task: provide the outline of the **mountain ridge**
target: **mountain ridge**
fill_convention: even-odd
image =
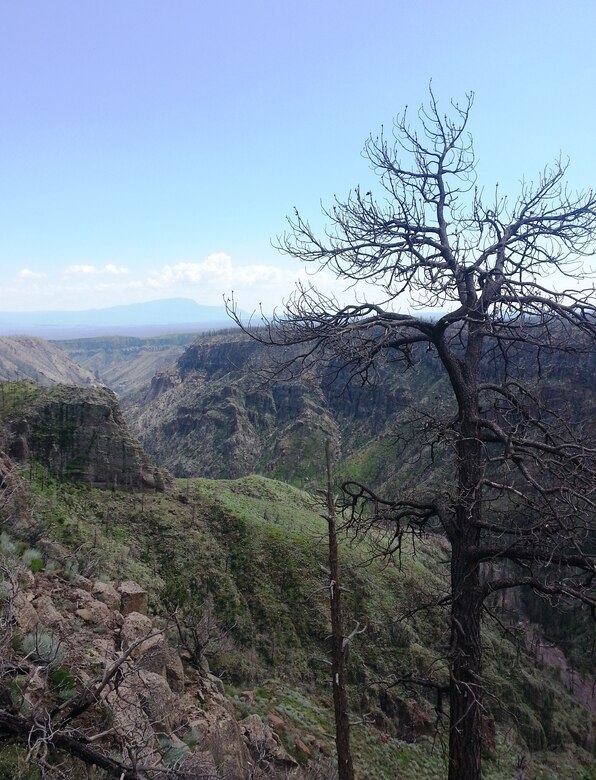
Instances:
[[[0,335],[19,335],[23,334],[54,338],[74,338],[78,336],[122,333],[126,332],[147,333],[163,332],[168,329],[177,330],[191,326],[211,327],[221,327],[230,323],[224,306],[211,306],[200,304],[189,298],[171,298],[131,304],[123,304],[109,307],[62,311],[58,310],[0,312]]]

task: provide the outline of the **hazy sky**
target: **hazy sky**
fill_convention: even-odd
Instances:
[[[370,175],[360,153],[367,134],[376,132],[407,104],[415,108],[426,98],[429,78],[442,105],[474,89],[476,96],[470,127],[475,140],[480,181],[516,195],[521,177],[532,178],[561,152],[571,158],[569,178],[574,187],[586,188],[596,183],[596,32],[595,0],[501,0],[493,4],[469,0],[367,0],[270,1],[258,0],[68,0],[0,0],[0,308],[7,310],[85,308],[184,295],[206,304],[220,305],[222,294],[234,289],[244,310],[263,302],[269,308],[289,293],[300,267],[270,246],[295,205],[307,215],[318,215],[320,201],[343,193]]]

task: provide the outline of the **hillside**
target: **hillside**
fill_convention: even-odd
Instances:
[[[448,472],[451,449],[437,443],[436,431],[453,412],[450,406],[452,396],[435,355],[423,349],[413,350],[408,368],[388,360],[361,376],[352,376],[349,368],[331,363],[323,374],[308,371],[291,377],[283,368],[292,356],[291,348],[262,346],[241,333],[225,332],[200,336],[180,354],[175,364],[153,377],[149,385],[122,398],[124,416],[148,453],[175,475],[234,478],[257,472],[304,487],[323,471],[325,440],[331,437],[336,447],[340,474],[389,492],[423,480],[436,480]],[[563,409],[571,404],[578,418],[594,424],[596,357],[560,355],[549,361],[543,359],[543,374],[534,389],[546,400]],[[517,361],[518,374],[524,376],[526,355],[509,353],[508,361]]]
[[[93,373],[74,360],[58,346],[40,338],[28,336],[16,336],[12,337],[0,337],[0,381],[13,381],[21,379],[29,379],[41,385],[66,384],[80,385],[84,386],[96,383]]]
[[[271,367],[254,343],[226,334],[199,340],[181,355],[174,371],[160,375],[133,402],[150,404],[141,426],[161,433],[156,451],[176,437],[171,453],[185,445],[178,426],[164,432],[162,413],[172,411],[171,422],[187,418],[188,459],[194,446],[211,469],[258,466],[310,485],[309,493],[265,476],[241,475],[234,479],[185,478],[174,481],[155,467],[125,424],[116,396],[106,388],[43,387],[21,382],[1,385],[0,567],[4,608],[11,617],[0,636],[5,669],[0,686],[0,729],[12,737],[0,748],[0,778],[38,778],[28,773],[43,760],[47,778],[54,780],[56,759],[74,780],[87,776],[80,758],[101,762],[108,776],[120,777],[131,755],[153,767],[137,777],[207,777],[220,780],[332,780],[333,724],[327,666],[329,626],[326,577],[325,524],[313,492],[319,486],[323,439],[340,431],[344,465],[385,483],[394,477],[397,452],[402,477],[412,480],[430,478],[419,466],[419,441],[410,436],[411,411],[440,404],[440,384],[429,360],[394,381],[337,393],[331,383],[289,380],[263,386],[259,372]],[[445,775],[445,714],[432,691],[396,681],[431,677],[441,686],[447,681],[447,629],[442,601],[450,554],[441,537],[427,536],[415,542],[404,540],[399,557],[390,562],[376,561],[368,539],[343,538],[341,549],[346,633],[358,626],[366,629],[350,643],[348,669],[355,761],[359,780],[405,780],[415,776],[439,780]],[[594,719],[581,703],[593,705],[590,676],[572,668],[560,647],[544,640],[541,615],[529,611],[521,600],[494,600],[483,624],[486,725],[484,775],[489,780],[510,780],[523,765],[526,780],[592,780],[596,771],[592,753]],[[29,754],[24,745],[41,723],[48,723],[57,752]],[[187,408],[178,407],[179,391],[189,394]]]
[[[5,689],[0,725],[16,732],[35,715],[54,711],[55,738],[59,743],[61,715],[75,712],[88,685],[105,674],[113,658],[150,628],[158,638],[140,646],[124,669],[124,682],[111,685],[68,724],[70,738],[106,731],[91,747],[100,754],[122,762],[121,739],[137,741],[138,756],[165,768],[211,767],[209,778],[247,780],[252,755],[262,778],[331,778],[332,726],[326,665],[328,621],[322,566],[325,560],[322,522],[310,496],[285,485],[261,477],[224,482],[205,480],[179,481],[175,493],[102,490],[74,483],[57,483],[38,469],[21,471],[20,479],[5,459],[3,467],[4,485],[18,479],[11,498],[3,502],[2,558],[18,588],[10,603],[16,622],[3,652],[18,686]],[[405,554],[401,567],[363,566],[367,547],[342,547],[348,625],[363,623],[367,631],[353,641],[349,661],[350,694],[354,715],[365,718],[353,735],[357,771],[360,780],[406,780],[416,775],[438,780],[444,775],[441,719],[436,717],[433,698],[392,684],[398,676],[426,674],[432,668],[439,679],[445,675],[442,610],[406,614],[441,585],[444,554],[439,544],[418,558]],[[582,746],[589,745],[591,720],[566,691],[554,669],[540,668],[538,655],[499,635],[498,624],[488,620],[485,629],[491,720],[485,764],[487,779],[509,780],[522,759],[529,778],[589,778],[592,759]],[[26,777],[26,753],[17,740],[0,749],[0,777]],[[81,763],[67,758],[68,777],[86,777]],[[47,670],[47,683],[31,683],[38,668]],[[32,646],[34,665],[23,654]]]

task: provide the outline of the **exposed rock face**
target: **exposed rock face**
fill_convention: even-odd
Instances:
[[[155,374],[168,369],[196,337],[191,333],[143,338],[131,336],[112,336],[74,339],[57,342],[60,347],[83,368],[89,370],[103,384],[113,389],[120,397],[147,385]]]
[[[9,451],[13,457],[22,459],[28,454],[44,464],[56,475],[95,483],[126,486],[145,486],[163,490],[169,479],[153,465],[129,431],[122,416],[117,398],[112,391],[102,387],[86,389],[66,386],[46,388],[31,385],[12,388],[11,408],[7,415],[6,433]]]
[[[255,472],[292,479],[316,475],[323,466],[325,441],[330,436],[337,440],[337,425],[327,407],[321,388],[311,382],[281,381],[268,385],[254,371],[262,362],[263,348],[243,336],[228,335],[200,340],[186,350],[177,362],[177,371],[155,377],[147,393],[127,407],[127,415],[148,452],[159,457],[177,476],[201,475],[215,477],[237,478]]]
[[[432,350],[414,348],[406,361],[388,357],[367,367],[342,364],[341,354],[308,372],[299,358],[289,371],[279,370],[298,354],[298,347],[262,346],[240,332],[200,337],[178,359],[176,367],[155,377],[146,391],[123,400],[126,416],[146,449],[178,477],[203,476],[215,478],[236,478],[256,473],[299,484],[318,479],[324,470],[325,441],[330,438],[337,444],[337,464],[351,459],[345,470],[354,473],[362,469],[368,485],[379,489],[392,481],[404,490],[403,474],[396,477],[396,461],[416,460],[420,453],[411,444],[412,421],[418,431],[421,415],[449,416],[452,394],[446,390],[447,379]],[[587,421],[593,414],[595,357],[569,364],[563,358],[548,371],[557,380],[547,392],[555,405],[568,403],[569,382],[573,382],[573,396]],[[523,377],[524,354],[517,356],[519,375]]]
[[[330,364],[323,373],[305,371],[295,378],[279,370],[295,353],[290,348],[262,346],[243,334],[233,333],[200,338],[179,357],[176,369],[155,377],[147,392],[125,399],[123,407],[133,429],[149,453],[157,457],[177,476],[206,476],[214,478],[236,478],[256,473],[300,484],[319,478],[324,469],[325,442],[330,438],[344,457],[363,449],[383,435],[394,436],[396,419],[413,399],[412,389],[414,373],[417,393],[422,396],[438,379],[425,352],[420,355],[422,369],[404,372],[381,366],[379,370],[364,377],[352,377],[349,366]]]

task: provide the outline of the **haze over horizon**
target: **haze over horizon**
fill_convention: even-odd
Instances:
[[[360,153],[364,141],[409,105],[412,114],[427,97],[430,79],[442,107],[473,89],[476,97],[470,120],[478,161],[479,184],[489,191],[496,185],[515,199],[522,179],[531,180],[560,154],[571,159],[568,180],[573,189],[585,189],[596,181],[592,134],[596,121],[596,103],[591,97],[596,74],[592,37],[596,24],[596,4],[581,0],[562,6],[552,0],[484,6],[465,0],[445,4],[427,0],[415,5],[379,0],[365,7],[355,1],[230,3],[179,1],[173,6],[150,0],[92,5],[60,0],[46,6],[27,0],[0,8],[0,100],[3,107],[0,195],[0,311],[80,310],[175,297],[188,297],[203,305],[219,306],[232,289],[243,310],[272,309],[290,293],[297,279],[308,280],[306,270],[271,246],[294,206],[318,224],[319,206],[371,177]],[[326,291],[341,292],[341,286],[329,274],[316,280]]]
[[[200,305],[190,298],[173,298],[99,308],[68,310],[51,310],[16,312],[0,311],[0,336],[32,336],[51,340],[116,335],[120,336],[141,335],[164,335],[170,333],[191,332],[234,327],[223,305],[217,306]]]

